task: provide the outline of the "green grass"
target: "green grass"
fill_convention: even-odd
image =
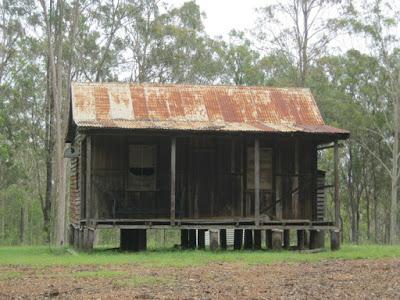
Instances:
[[[281,262],[310,262],[335,259],[368,259],[391,258],[400,257],[400,245],[393,246],[385,245],[361,245],[357,246],[349,245],[344,245],[340,251],[332,252],[328,250],[324,252],[316,253],[304,253],[285,251],[278,252],[260,251],[221,251],[217,252],[203,251],[156,250],[137,253],[124,253],[102,249],[98,249],[90,253],[79,253],[75,254],[65,248],[50,249],[49,247],[0,247],[0,265],[48,266],[55,265],[86,265],[129,264],[137,264],[149,266],[160,267],[168,266],[179,267],[202,265],[213,262],[235,262],[249,264],[267,264]]]
[[[131,278],[123,280],[119,280],[115,282],[116,285],[124,287],[134,287],[149,286],[153,286],[157,285],[164,284],[171,281],[171,280],[165,277],[158,276],[142,275],[135,275],[131,277]]]

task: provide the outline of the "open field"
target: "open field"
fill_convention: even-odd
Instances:
[[[52,250],[45,247],[8,247],[0,248],[0,299],[24,298],[103,299],[117,298],[124,299],[259,299],[291,298],[293,299],[332,298],[400,298],[400,246],[344,246],[342,250],[335,252],[328,251],[319,253],[275,252],[258,251],[254,252],[236,252],[230,251],[222,252],[163,250],[138,253],[123,253],[107,250],[97,250],[92,253],[76,253],[67,249]]]

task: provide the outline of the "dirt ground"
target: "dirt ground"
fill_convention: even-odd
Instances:
[[[43,299],[47,298],[64,299],[344,299],[400,299],[400,259],[383,259],[381,260],[327,261],[313,263],[280,264],[264,265],[246,265],[238,263],[214,263],[199,267],[173,268],[153,268],[140,265],[48,267],[43,268],[31,267],[0,267],[0,299]]]

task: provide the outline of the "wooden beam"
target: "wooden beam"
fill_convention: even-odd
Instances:
[[[335,225],[339,230],[340,228],[340,208],[339,189],[339,168],[338,170],[339,162],[338,143],[339,142],[335,141],[334,146],[334,196],[335,216]]]
[[[175,206],[176,190],[175,192],[176,186],[176,138],[174,137],[172,138],[171,139],[171,192],[170,215],[170,221],[171,225],[175,225]]]
[[[86,216],[85,216],[87,220],[91,218],[91,212],[93,208],[91,206],[91,184],[92,186],[91,177],[92,179],[91,172],[91,167],[92,161],[91,163],[92,153],[92,140],[91,136],[87,136],[86,139],[86,177],[85,198],[85,206]]]
[[[255,179],[255,183],[254,185],[255,189],[254,194],[255,192],[255,207],[254,209],[255,225],[259,226],[260,222],[260,158],[259,143],[259,139],[255,137],[254,152],[254,161]]]

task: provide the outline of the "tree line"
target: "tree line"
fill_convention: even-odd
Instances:
[[[78,1],[56,0],[2,0],[0,10],[0,244],[41,244],[47,242],[64,244],[68,209],[68,161],[63,158],[64,140],[70,93],[68,87],[71,81],[108,81],[215,84],[258,85],[285,87],[306,87],[312,89],[327,124],[349,129],[352,137],[343,144],[341,151],[341,188],[343,239],[354,242],[396,243],[399,230],[398,194],[400,171],[399,161],[400,99],[400,8],[390,1],[380,0],[297,0],[277,1],[257,9],[253,28],[231,31],[228,37],[211,37],[206,33],[203,22],[205,15],[194,1],[189,1],[178,7],[171,7],[157,0],[86,0]],[[332,152],[326,151],[320,158],[320,168],[331,170]],[[328,172],[328,180],[332,181],[332,174]]]

